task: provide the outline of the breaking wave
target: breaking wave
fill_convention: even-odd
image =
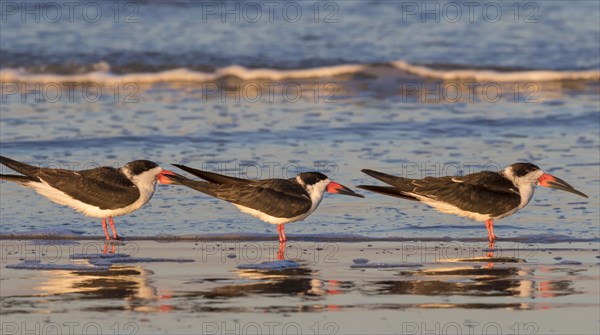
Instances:
[[[368,73],[376,67],[386,66],[398,72],[398,76],[409,75],[438,80],[473,80],[485,82],[550,81],[576,80],[585,81],[600,80],[600,70],[584,70],[568,71],[546,70],[517,70],[452,68],[452,66],[439,67],[434,65],[416,65],[400,60],[381,64],[346,64],[300,69],[249,68],[238,65],[234,65],[218,68],[211,72],[204,72],[182,67],[173,69],[155,72],[143,72],[115,73],[111,71],[111,66],[104,61],[94,65],[90,72],[70,74],[36,72],[23,68],[8,68],[0,69],[0,82],[33,82],[37,83],[76,82],[92,82],[101,83],[132,82],[149,84],[164,82],[211,82],[228,77],[235,77],[244,80],[282,80],[320,78],[361,73]]]

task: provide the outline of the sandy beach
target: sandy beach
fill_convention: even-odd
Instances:
[[[277,260],[279,244],[272,241],[167,241],[127,240],[109,244],[90,240],[2,240],[2,334],[44,333],[62,333],[145,334],[149,333],[194,334],[427,334],[562,334],[567,333],[596,334],[599,328],[598,309],[599,254],[596,243],[523,244],[514,242],[499,242],[491,256],[486,244],[474,242],[379,242],[335,242],[291,241],[287,243],[284,260]]]

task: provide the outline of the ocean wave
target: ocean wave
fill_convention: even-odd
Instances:
[[[572,71],[538,70],[501,71],[494,69],[437,69],[433,66],[415,65],[401,60],[383,64],[372,65],[366,64],[345,64],[302,69],[289,69],[249,68],[237,65],[233,65],[219,68],[212,72],[197,71],[186,68],[179,68],[157,72],[119,73],[112,73],[109,63],[103,62],[94,65],[94,70],[86,73],[67,74],[47,73],[36,73],[23,68],[8,68],[0,69],[0,82],[56,83],[71,82],[82,83],[93,82],[101,84],[115,83],[119,82],[126,83],[132,82],[149,84],[164,82],[212,82],[228,77],[235,77],[246,81],[255,80],[280,80],[303,79],[331,77],[366,72],[375,67],[387,66],[396,69],[401,73],[413,75],[424,78],[440,80],[474,80],[484,82],[508,82],[581,80],[583,81],[600,80],[600,70],[582,70]]]
[[[437,70],[429,67],[410,64],[404,61],[397,61],[390,63],[396,68],[418,76],[443,80],[457,80],[470,79],[483,82],[508,82],[531,81],[550,81],[573,80],[600,80],[600,70],[561,71],[547,70],[533,70],[502,72],[494,70],[476,69],[446,70]]]
[[[326,77],[332,77],[344,74],[355,73],[365,70],[366,65],[339,65],[316,68],[291,70],[284,70],[261,68],[263,69],[251,69],[241,66],[233,65],[217,69],[213,72],[204,72],[196,71],[185,68],[180,68],[158,72],[116,74],[107,69],[103,69],[86,73],[74,74],[32,73],[24,69],[0,69],[0,82],[34,82],[38,83],[63,82],[91,82],[104,83],[127,82],[147,83],[170,82],[212,82],[227,77],[236,77],[246,81],[262,79],[270,80],[303,79]]]

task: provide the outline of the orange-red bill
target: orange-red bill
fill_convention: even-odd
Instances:
[[[583,197],[588,198],[588,196],[572,187],[571,185],[564,181],[552,175],[546,173],[538,178],[538,185],[545,187],[557,189],[576,194]]]
[[[156,175],[158,176],[156,177],[160,185],[161,184],[173,184],[173,181],[166,176],[169,175],[174,175],[176,174],[168,170],[163,170],[160,174]]]
[[[346,195],[364,198],[364,196],[355,192],[349,188],[345,186],[335,182],[330,182],[327,187],[326,191],[330,193]]]

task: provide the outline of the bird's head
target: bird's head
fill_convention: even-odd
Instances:
[[[306,172],[297,174],[296,181],[304,187],[311,197],[315,194],[321,196],[325,192],[346,195],[364,198],[364,196],[355,192],[349,188],[336,182],[332,181],[325,175],[321,173],[317,172]]]
[[[153,162],[145,160],[136,160],[126,164],[122,169],[125,174],[134,184],[138,185],[142,184],[146,185],[158,183],[161,184],[170,184],[173,182],[164,175],[173,175],[174,173],[161,167],[157,164]]]
[[[588,198],[587,195],[579,191],[563,180],[550,174],[544,172],[536,165],[529,163],[516,163],[509,166],[504,169],[504,174],[508,179],[512,181],[514,185],[518,187],[528,185],[537,185],[545,187],[557,189],[576,194],[580,196]]]

